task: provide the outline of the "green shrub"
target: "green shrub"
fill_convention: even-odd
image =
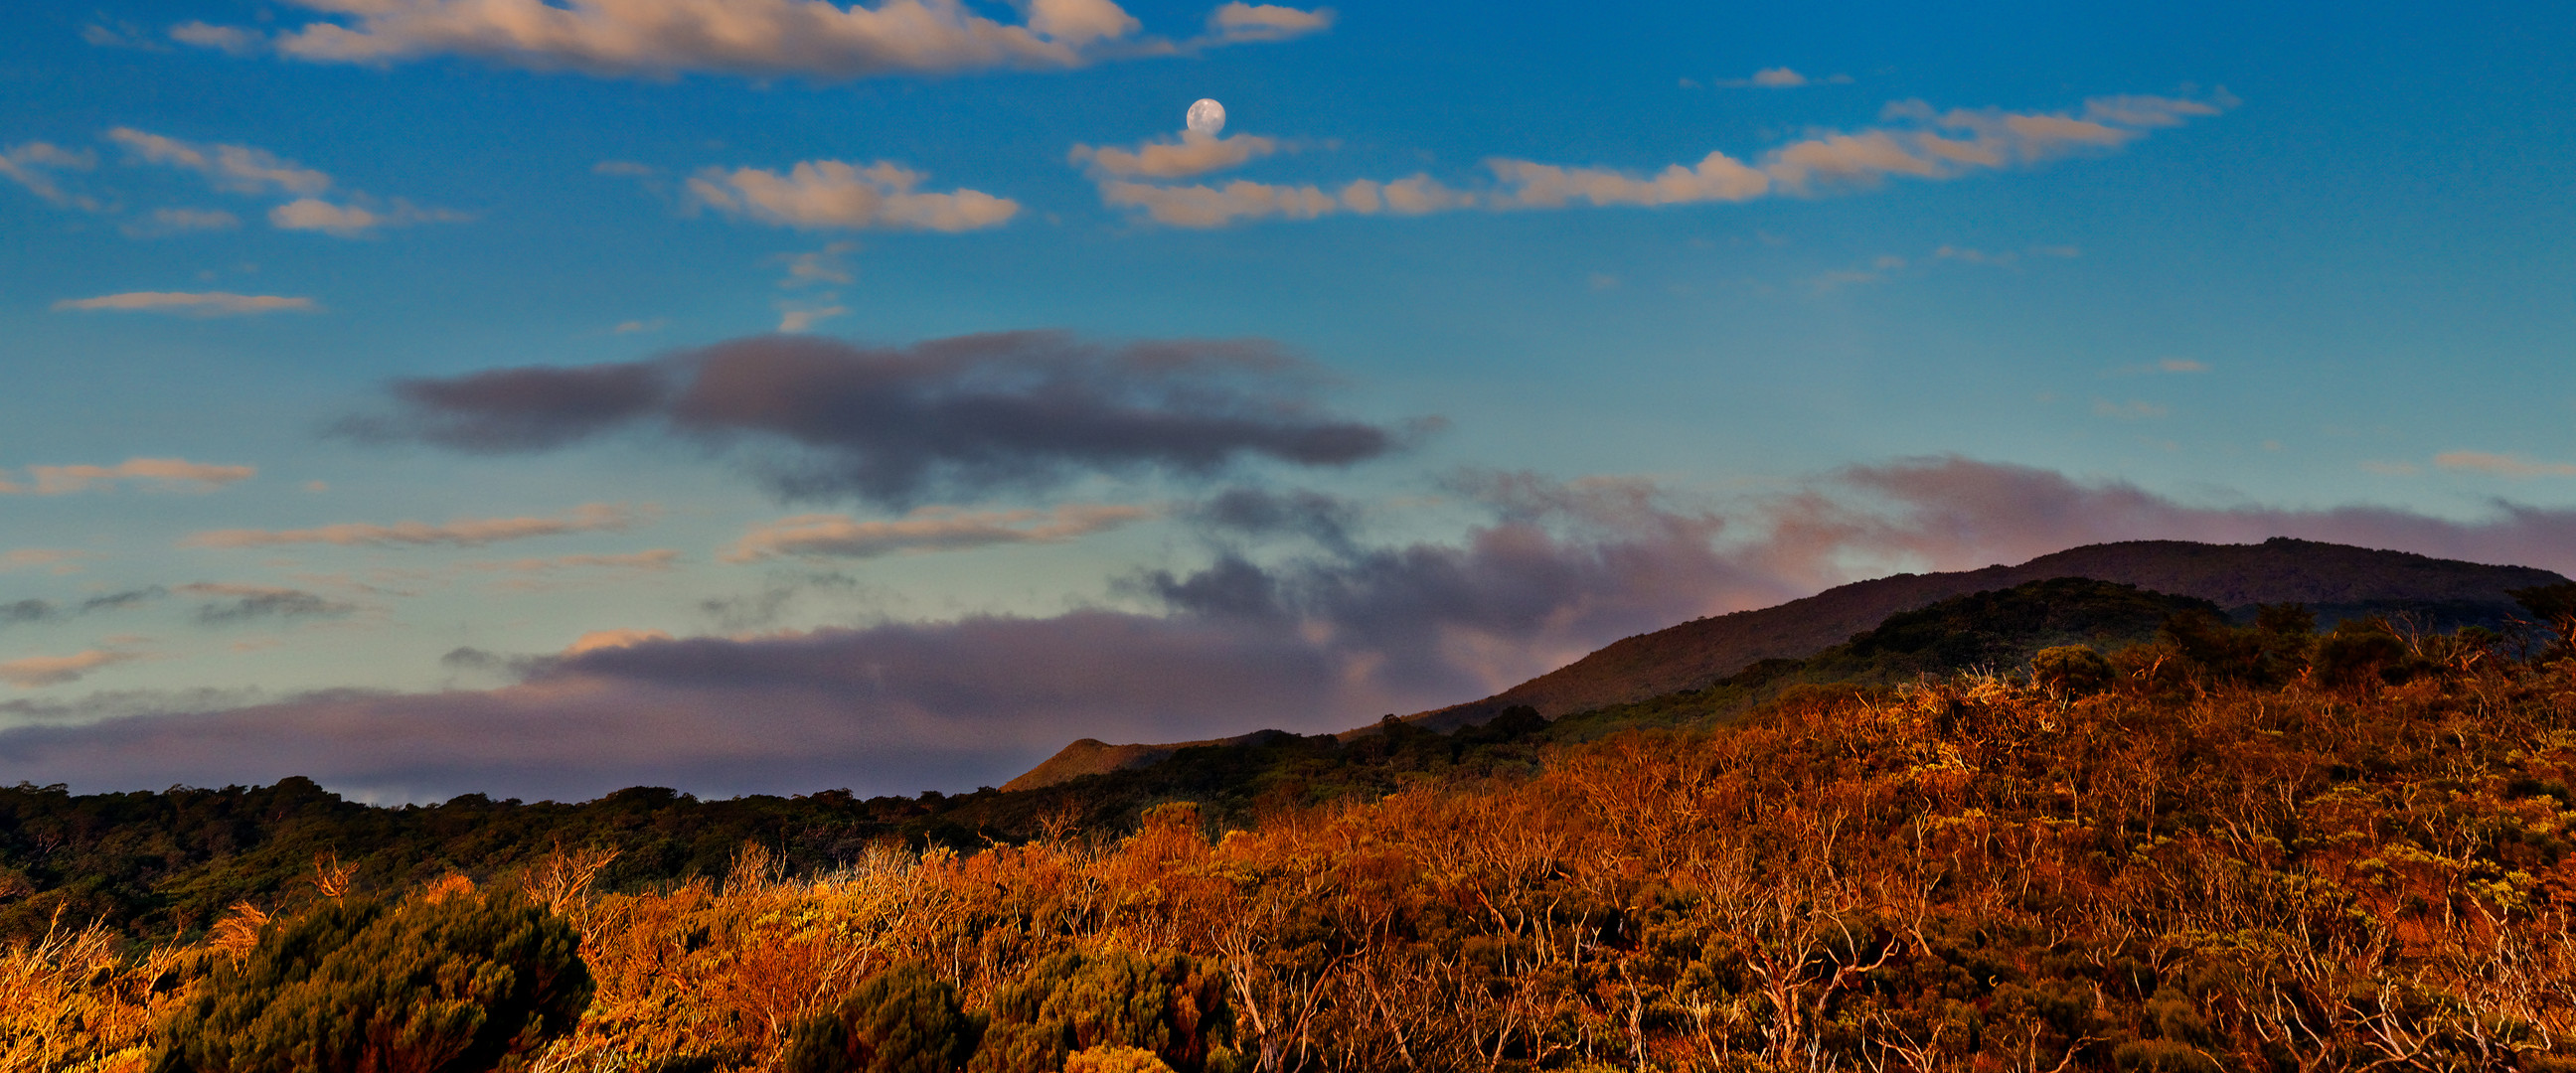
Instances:
[[[464,1073],[525,1069],[548,1042],[571,1031],[591,1000],[593,981],[578,953],[579,936],[568,923],[510,891],[487,895],[468,893],[390,904],[360,897],[325,902],[298,916],[269,922],[241,964],[219,964],[206,986],[165,1021],[151,1073],[371,1073],[389,1070]]]
[[[2383,621],[2374,618],[2346,620],[2316,644],[2312,666],[2325,684],[2338,688],[2357,688],[2395,679],[2403,673],[2409,653],[2405,644]]]
[[[1230,1049],[1232,1022],[1225,1005],[1222,978],[1187,957],[1175,955],[1159,960],[1123,950],[1092,954],[1069,952],[1043,960],[1015,983],[996,992],[986,1041],[972,1068],[977,1073],[1054,1073],[1075,1053],[1100,1048],[1135,1048],[1148,1051],[1177,1073],[1229,1073],[1239,1065],[1239,1055]]]
[[[2117,673],[2109,660],[2093,648],[2082,644],[2043,648],[2032,657],[2031,670],[2034,683],[2056,696],[2072,698],[2099,693],[2114,683]]]
[[[953,1073],[965,1066],[976,1050],[983,1029],[979,1020],[964,1013],[957,991],[918,961],[905,961],[870,975],[833,1010],[801,1023],[789,1038],[784,1067],[789,1073]]]

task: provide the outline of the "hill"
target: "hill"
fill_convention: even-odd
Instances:
[[[1487,698],[1410,717],[1434,729],[1477,722],[1511,706],[1527,705],[1550,717],[1707,686],[1765,659],[1806,657],[1896,615],[1942,599],[2053,578],[2086,578],[2210,601],[2241,622],[2257,604],[2303,604],[2318,614],[2321,625],[2369,615],[2408,615],[2430,630],[2497,625],[2519,612],[2508,590],[2566,582],[2549,570],[2475,563],[2287,538],[2251,545],[2217,545],[2183,541],[2134,541],[2085,546],[2043,556],[2016,566],[1890,577],[1848,584],[1773,607],[1705,618],[1619,641],[1564,667]]]

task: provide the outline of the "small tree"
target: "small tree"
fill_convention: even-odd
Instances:
[[[1075,1053],[1110,1048],[1096,1059],[1109,1062],[1123,1047],[1144,1050],[1178,1073],[1231,1073],[1242,1061],[1230,1047],[1233,1021],[1226,1009],[1222,979],[1186,956],[1175,955],[1158,960],[1124,950],[1092,954],[1069,952],[1047,958],[994,995],[992,1021],[984,1049],[975,1056],[974,1073],[1048,1073],[1063,1069]]]
[[[870,975],[833,1010],[799,1024],[789,1040],[784,1068],[790,1073],[952,1073],[964,1067],[974,1053],[983,1030],[980,1020],[964,1013],[957,990],[917,961],[907,961]]]
[[[2109,660],[2093,648],[2082,644],[2043,648],[2033,656],[2031,667],[2033,682],[2054,696],[2065,698],[2088,696],[2108,688],[2116,678],[2116,672]]]
[[[477,1073],[526,1069],[546,1043],[571,1031],[592,998],[593,980],[578,954],[580,938],[569,924],[512,891],[390,903],[357,897],[326,901],[297,916],[269,921],[240,965],[218,964],[206,987],[166,1021],[151,1073]]]

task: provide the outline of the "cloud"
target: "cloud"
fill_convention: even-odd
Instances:
[[[0,470],[0,494],[22,494],[55,495],[107,489],[121,483],[133,483],[149,491],[209,492],[255,476],[258,469],[248,465],[199,463],[177,458],[134,458],[113,466],[85,465],[33,465],[26,467],[33,486],[13,482]]]
[[[703,168],[686,185],[692,200],[727,214],[766,223],[808,229],[860,229],[875,228],[959,232],[1000,226],[1018,213],[1019,203],[967,188],[945,193],[914,191],[926,174],[884,161],[865,166],[833,160],[800,161],[786,174],[755,168]]]
[[[181,595],[206,599],[196,610],[195,617],[202,625],[227,625],[252,620],[274,618],[335,617],[358,610],[355,605],[330,600],[310,592],[291,588],[231,583],[195,583],[177,586],[173,591]]]
[[[1726,88],[1751,88],[1782,89],[1824,84],[1850,84],[1853,80],[1849,75],[1841,74],[1818,78],[1811,78],[1785,66],[1760,70],[1748,78],[1714,80],[1713,85]],[[1688,88],[1694,83],[1684,78],[1684,87]]]
[[[2139,400],[2132,400],[2122,403],[2115,403],[2108,400],[2096,399],[2093,406],[2094,415],[2125,421],[2157,419],[2169,416],[2170,407]]]
[[[986,17],[958,0],[885,0],[873,7],[808,0],[572,0],[559,6],[534,0],[294,0],[343,21],[312,21],[265,39],[247,31],[198,25],[174,39],[231,50],[258,42],[284,56],[312,62],[385,64],[438,55],[459,55],[536,70],[568,69],[605,77],[665,77],[697,71],[766,79],[794,75],[823,81],[1005,69],[1072,69],[1103,60],[1178,53],[1227,44],[1283,40],[1321,31],[1333,20],[1330,12],[1231,2],[1212,13],[1207,35],[1181,44],[1139,34],[1143,24],[1110,0],[1031,0],[1015,5],[1025,18],[1017,25]]]
[[[1212,560],[1199,568],[1141,573],[1121,586],[1133,608],[783,631],[742,638],[657,636],[648,631],[601,631],[555,657],[518,662],[523,679],[501,688],[410,694],[334,692],[256,706],[178,710],[86,724],[0,730],[0,781],[41,776],[89,791],[259,781],[303,773],[343,791],[390,800],[438,799],[465,791],[573,799],[645,782],[707,794],[804,792],[839,785],[874,794],[996,783],[1080,736],[1129,741],[1197,740],[1270,727],[1318,733],[1487,695],[1621,637],[1703,615],[1764,605],[1890,570],[1963,570],[2111,540],[2180,539],[2240,543],[2285,536],[2576,571],[2576,512],[2498,505],[2485,517],[2458,521],[2369,506],[2314,510],[2181,502],[2120,481],[2080,481],[2052,471],[1947,457],[1848,467],[1721,511],[1637,479],[1554,481],[1523,474],[1465,474],[1447,491],[1487,517],[1458,540],[1379,544],[1359,538],[1373,508],[1328,496],[1236,489],[1182,510],[1211,540]],[[1234,543],[1282,533],[1311,538],[1284,554]]]
[[[518,573],[541,573],[580,569],[600,569],[657,572],[672,570],[677,562],[679,553],[673,549],[654,549],[635,553],[588,553],[545,558],[524,558],[515,560],[470,562],[459,564],[461,568],[469,570]]]
[[[1105,175],[1162,179],[1184,178],[1233,167],[1279,151],[1281,144],[1275,139],[1252,135],[1215,137],[1189,132],[1182,135],[1178,141],[1143,143],[1134,150],[1076,144],[1067,155],[1072,163],[1087,165]]]
[[[897,520],[860,521],[840,514],[807,514],[755,525],[720,557],[727,562],[744,563],[779,557],[869,558],[900,552],[958,551],[1000,544],[1062,542],[1152,516],[1156,512],[1146,507],[1099,504],[1067,504],[1045,512],[1032,509],[973,511],[947,506],[924,506]]]
[[[127,223],[123,229],[128,235],[136,237],[155,237],[199,231],[224,230],[240,227],[240,219],[230,212],[176,207],[165,207],[154,210],[147,219]]]
[[[43,599],[23,599],[0,605],[0,625],[56,622],[106,611],[120,610],[155,601],[167,595],[167,591],[157,585],[143,588],[95,596],[70,606],[62,606]]]
[[[2434,464],[2444,469],[2461,470],[2515,478],[2550,476],[2576,476],[2576,463],[2540,462],[2517,455],[2461,450],[2438,453],[2434,458]]]
[[[242,28],[211,25],[200,21],[189,21],[172,26],[168,33],[171,39],[186,44],[218,50],[234,56],[247,56],[257,51],[266,42],[262,36]]]
[[[0,552],[0,572],[43,567],[56,574],[77,573],[80,569],[79,560],[95,556],[95,552],[73,549],[24,548]],[[0,485],[7,485],[5,478],[0,478]]]
[[[343,238],[364,237],[381,228],[404,227],[433,222],[463,222],[471,219],[471,215],[444,209],[419,207],[397,198],[384,207],[371,208],[359,203],[336,203],[309,197],[271,208],[268,217],[271,225],[281,230],[319,232]]]
[[[668,319],[658,317],[647,320],[630,320],[621,322],[611,329],[612,334],[634,334],[658,331],[668,325]]]
[[[854,276],[847,262],[847,255],[859,249],[857,242],[831,242],[819,250],[777,255],[769,260],[785,264],[788,274],[779,283],[780,287],[790,289],[827,284],[848,284],[854,282]]]
[[[67,170],[86,171],[95,167],[95,155],[86,151],[75,152],[63,149],[50,143],[38,141],[12,146],[0,152],[0,177],[9,179],[43,200],[60,207],[80,208],[89,211],[105,211],[104,206],[95,199],[65,191],[53,172]]]
[[[822,321],[848,314],[849,308],[837,303],[837,295],[825,294],[816,302],[779,301],[776,305],[782,315],[776,331],[783,334],[805,333]]]
[[[1152,470],[1186,476],[1208,475],[1249,456],[1302,466],[1344,466],[1381,456],[1401,446],[1399,431],[1336,416],[1319,405],[1320,374],[1265,340],[1187,340],[1102,344],[1060,332],[1013,332],[954,337],[899,347],[865,347],[833,340],[778,336],[742,339],[653,361],[564,368],[517,368],[393,384],[394,415],[351,420],[343,431],[362,438],[419,440],[472,452],[503,453],[556,448],[624,426],[648,425],[745,459],[778,491],[792,497],[848,496],[905,506],[934,489],[1042,488],[1081,474]]]
[[[2033,113],[1959,109],[1939,113],[1918,101],[1889,105],[1880,125],[1855,131],[1819,131],[1745,161],[1720,150],[1649,174],[1606,166],[1573,166],[1497,156],[1484,162],[1492,180],[1483,186],[1451,185],[1424,174],[1384,184],[1366,179],[1342,185],[1336,195],[1320,185],[1274,185],[1242,180],[1218,185],[1138,182],[1138,178],[1179,177],[1236,163],[1206,147],[1169,146],[1158,171],[1148,170],[1147,154],[1157,146],[1113,159],[1123,172],[1100,164],[1105,151],[1076,146],[1073,160],[1094,166],[1104,204],[1141,210],[1147,219],[1173,226],[1209,228],[1263,218],[1308,219],[1348,212],[1410,214],[1473,208],[1492,210],[1559,209],[1579,205],[1656,207],[1741,202],[1776,196],[1815,196],[1841,189],[1873,186],[1893,176],[1938,181],[2080,154],[2113,151],[2151,131],[2219,113],[2236,102],[2222,93],[2211,101],[2144,96],[2096,97],[2077,112]]]
[[[312,298],[263,295],[246,295],[228,292],[129,292],[82,299],[57,300],[51,307],[58,311],[166,312],[198,317],[241,316],[278,312],[316,312],[321,308]]]
[[[199,532],[180,541],[182,547],[231,548],[308,544],[343,546],[480,546],[495,542],[583,532],[627,530],[657,514],[655,507],[632,507],[621,504],[592,503],[549,517],[457,519],[441,524],[407,521],[391,524],[343,523],[305,529],[281,530],[234,529]]]
[[[1220,5],[1208,18],[1209,37],[1216,43],[1279,41],[1326,31],[1335,21],[1338,13],[1329,8],[1302,10],[1278,5],[1242,3],[1238,1]]]
[[[0,680],[22,688],[36,688],[73,682],[102,667],[147,658],[141,653],[93,649],[66,656],[38,656],[0,662]]]
[[[238,144],[200,144],[122,126],[107,131],[107,138],[125,147],[134,160],[193,171],[203,175],[216,190],[257,196],[274,193],[312,195],[328,190],[334,182],[329,174],[286,161],[265,150]]]

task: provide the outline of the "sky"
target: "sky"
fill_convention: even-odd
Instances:
[[[2576,572],[2576,79],[2576,10],[2559,5],[1549,5],[887,0],[88,0],[9,5],[0,25],[0,779],[102,791],[314,779],[357,800],[580,799],[643,783],[699,794],[962,791],[1003,782],[1072,740],[1191,741],[1275,728],[1314,734],[1486,696],[1624,636],[1894,572],[1982,567],[2103,540],[2303,537]],[[1222,126],[1184,127],[1200,99],[1222,102]]]

